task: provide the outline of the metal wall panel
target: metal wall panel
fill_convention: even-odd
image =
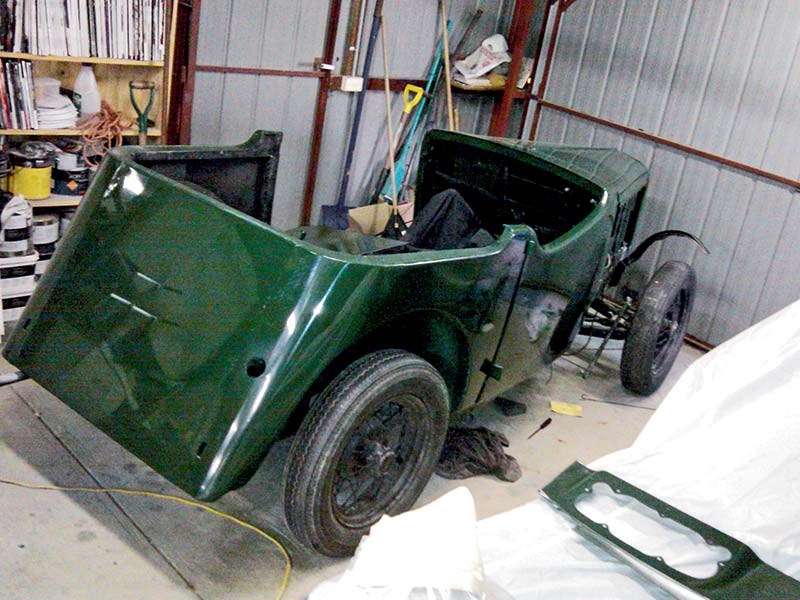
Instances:
[[[209,72],[196,73],[191,139],[193,144],[231,144],[244,141],[256,128],[284,132],[273,213],[273,222],[282,229],[299,223],[317,89],[317,79]],[[314,57],[320,55],[324,40],[327,3],[320,0],[216,0],[202,4],[197,63],[203,65],[310,71]]]
[[[794,0],[699,0],[684,2],[669,0],[578,0],[563,16],[546,95],[547,100],[796,180],[800,173],[800,4]],[[713,253],[708,257],[681,241],[670,241],[649,252],[636,279],[647,279],[656,265],[668,259],[687,260],[697,269],[699,289],[690,334],[717,344],[800,296],[800,211],[796,189],[573,117],[545,107],[536,137],[537,141],[617,147],[634,155],[651,168],[651,183],[639,231],[639,239],[661,228],[681,228],[701,236]]]
[[[299,224],[311,138],[317,89],[317,79],[202,72],[197,73],[191,137],[193,145],[242,142],[255,128],[284,132],[274,208],[274,225],[285,229]],[[329,0],[217,0],[202,3],[197,65],[206,65],[311,71],[313,59],[322,53]],[[386,2],[384,10],[387,29],[390,75],[395,78],[425,79],[441,29],[438,1],[410,0],[404,3]],[[335,202],[356,96],[336,91],[330,94],[312,220],[317,222],[320,205]],[[347,204],[363,204],[384,158],[387,146],[383,92],[368,92],[352,172]],[[482,40],[497,31],[507,32],[514,0],[449,0],[448,17],[454,23],[451,38],[454,46],[476,9],[485,11],[465,48],[472,51]],[[494,98],[484,95],[455,93],[454,99],[464,131],[487,132]],[[344,46],[350,2],[343,1],[334,62],[338,73]],[[444,126],[444,95],[439,94],[429,126]],[[381,77],[383,72],[380,42],[372,62],[371,77]],[[375,2],[367,0],[367,17],[362,46],[362,59]],[[394,94],[392,105],[395,124],[402,110],[401,94]]]

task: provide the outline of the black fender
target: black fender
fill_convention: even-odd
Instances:
[[[616,265],[612,271],[607,284],[612,287],[618,285],[622,275],[627,267],[638,261],[653,244],[669,237],[683,237],[692,241],[708,255],[710,252],[703,242],[697,237],[687,232],[680,230],[663,230],[648,237]]]

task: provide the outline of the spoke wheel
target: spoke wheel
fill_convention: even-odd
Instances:
[[[647,395],[657,390],[663,382],[675,361],[686,332],[695,296],[696,276],[691,266],[683,262],[669,261],[660,267],[644,290],[638,309],[633,318],[623,349],[620,370],[622,385],[635,393]]]
[[[286,469],[285,506],[289,525],[301,541],[325,554],[339,556],[352,553],[361,537],[383,514],[396,514],[410,508],[432,473],[444,440],[449,406],[446,386],[438,372],[428,363],[416,355],[401,350],[386,350],[367,355],[346,368],[322,393],[305,418],[292,445]]]

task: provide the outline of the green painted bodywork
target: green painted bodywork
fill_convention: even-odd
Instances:
[[[361,354],[379,348],[404,348],[425,357],[442,373],[448,385],[454,412],[516,383],[528,372],[505,365],[502,380],[488,382],[480,367],[486,359],[498,363],[506,356],[501,338],[516,335],[515,316],[546,315],[535,343],[545,357],[552,332],[564,328],[570,309],[598,292],[606,275],[608,258],[629,236],[647,176],[643,166],[620,152],[523,146],[510,141],[431,131],[424,145],[417,188],[418,207],[438,191],[455,186],[471,204],[496,240],[486,247],[392,253],[389,240],[313,227],[281,232],[269,225],[281,134],[258,132],[244,145],[222,148],[182,147],[128,147],[112,151],[99,169],[71,226],[5,348],[5,358],[173,482],[198,498],[211,500],[246,482],[274,441],[293,432],[311,397],[330,376]],[[539,312],[543,296],[550,308]]]

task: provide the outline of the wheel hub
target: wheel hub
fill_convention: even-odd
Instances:
[[[383,476],[389,473],[397,462],[396,453],[394,449],[375,440],[370,440],[366,443],[367,451],[367,464],[376,476]]]

